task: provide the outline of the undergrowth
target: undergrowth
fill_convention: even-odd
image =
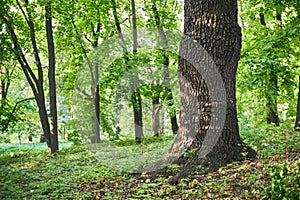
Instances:
[[[104,165],[101,159],[111,160],[122,155],[128,155],[123,152],[130,152],[134,155],[142,155],[146,152],[150,152],[152,158],[156,154],[161,156],[161,150],[172,143],[174,137],[163,137],[145,140],[143,144],[137,146],[131,141],[105,142],[94,152],[88,151],[86,146],[75,145],[63,148],[55,155],[49,155],[46,149],[37,147],[27,148],[20,146],[15,147],[2,145],[0,149],[0,199],[300,199],[300,133],[288,131],[288,129],[268,126],[257,129],[241,130],[241,136],[245,142],[258,152],[258,158],[254,161],[246,161],[239,163],[231,163],[215,172],[202,172],[200,169],[186,178],[181,180],[178,185],[170,185],[166,180],[170,177],[159,176],[153,179],[145,173],[134,175],[119,170],[113,165]],[[139,157],[130,156],[124,159],[131,167],[130,163],[138,163]],[[176,173],[178,169],[175,165],[171,165],[168,169]],[[116,163],[121,161],[120,159],[116,159]],[[94,157],[95,152],[100,154]]]

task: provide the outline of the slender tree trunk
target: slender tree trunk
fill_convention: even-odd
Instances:
[[[165,124],[165,122],[164,109],[165,108],[161,107],[161,113],[160,111],[161,115],[161,128],[160,133],[163,134],[164,134]]]
[[[88,64],[92,81],[91,92],[92,93],[91,98],[93,98],[95,111],[94,113],[95,115],[91,118],[94,125],[94,128],[95,134],[91,135],[90,140],[91,138],[91,143],[99,143],[100,141],[100,98],[99,77],[99,63],[96,63],[93,65],[89,58],[86,50],[83,43],[80,38],[81,36],[73,19],[72,21],[71,21],[77,35],[80,45],[80,46]],[[95,50],[98,46],[98,43],[101,25],[99,21],[98,21],[96,25],[96,30],[93,30],[93,35],[94,39],[93,41],[89,40]],[[94,28],[94,26],[91,22],[92,28]]]
[[[154,96],[152,100],[152,135],[155,136],[159,136],[160,128],[160,108],[161,108],[159,100],[159,96]]]
[[[4,21],[11,36],[14,47],[14,52],[28,82],[34,94],[35,98],[38,108],[39,115],[42,127],[47,143],[49,150],[53,152],[51,149],[50,130],[50,126],[47,114],[45,103],[45,99],[43,85],[43,71],[40,60],[37,46],[36,42],[35,31],[33,22],[31,18],[30,12],[27,11],[28,17],[23,9],[19,3],[18,5],[21,11],[25,18],[30,31],[30,38],[36,66],[37,68],[37,77],[31,68],[23,52],[21,47],[17,36],[13,27],[11,17],[3,7],[0,7],[1,11],[0,14],[0,18]],[[28,0],[25,0],[26,5],[28,6]]]
[[[169,57],[165,54],[163,54],[164,74],[164,85],[166,86],[165,89],[167,97],[168,105],[171,108],[169,113],[170,117],[171,125],[173,134],[177,134],[178,130],[178,126],[177,121],[176,112],[173,107],[174,107],[174,100],[172,90],[170,89],[170,85],[169,66]],[[161,24],[161,20],[157,9],[156,4],[153,4],[152,9],[154,13],[155,21],[156,25],[158,29],[159,35],[162,41],[164,48],[166,48],[168,44],[167,38],[164,30]]]
[[[181,96],[180,124],[179,131],[171,149],[164,159],[157,163],[156,167],[163,165],[167,162],[179,164],[183,168],[183,172],[170,179],[170,183],[175,183],[190,172],[194,171],[196,166],[200,165],[215,170],[224,165],[231,162],[245,159],[244,151],[247,157],[255,157],[255,152],[251,149],[243,145],[239,133],[236,106],[236,73],[240,56],[241,44],[241,31],[237,21],[237,0],[224,1],[214,0],[209,1],[201,0],[185,0],[184,31],[184,35],[180,46],[179,67],[178,71]]]
[[[1,85],[0,98],[0,102],[1,100],[0,104],[2,107],[3,100],[4,102],[7,98],[7,96],[10,85],[13,73],[13,69],[10,73],[8,69],[9,68],[5,68],[3,72],[0,67],[0,72],[1,74],[5,74],[4,80],[1,80]]]
[[[51,153],[55,153],[58,149],[58,145],[57,114],[56,89],[55,70],[55,54],[53,37],[52,28],[52,19],[51,4],[50,0],[46,2],[45,10],[46,30],[48,49],[48,59],[49,63],[48,76],[49,83],[50,103],[50,114],[49,118],[50,120],[50,129]]]
[[[132,77],[133,86],[132,90],[131,101],[133,108],[134,121],[135,125],[134,124],[135,130],[135,139],[137,144],[141,143],[141,139],[143,136],[143,131],[142,110],[142,101],[139,88],[135,89],[134,89],[137,84],[138,86],[138,75],[135,76],[137,77]],[[128,65],[129,60],[128,55],[128,53],[122,31],[119,19],[117,13],[117,8],[115,0],[111,0],[113,9],[113,14],[115,21],[116,28],[118,32],[118,35],[121,41],[123,48],[126,65]],[[138,45],[137,40],[137,30],[136,19],[135,4],[134,0],[131,0],[132,13],[133,31],[133,54],[136,54]]]
[[[95,82],[96,80],[94,91],[94,96],[95,114],[95,143],[99,143],[100,141],[100,108],[100,100],[99,83],[99,66],[97,62],[95,65]]]
[[[120,126],[120,122],[119,115],[120,114],[118,109],[115,114],[114,122],[114,126],[116,129],[115,133],[115,137],[118,141],[120,137],[119,138],[121,130]]]
[[[95,62],[94,67],[95,80],[94,85],[94,97],[95,115],[95,143],[100,143],[100,100],[99,81],[99,64]],[[101,25],[99,21],[96,26],[96,32],[93,33],[95,38],[95,40],[93,46],[96,49],[98,46],[98,42],[100,30]]]
[[[268,114],[267,121],[270,125],[270,123],[274,123],[277,127],[278,126],[280,125],[280,121],[278,116],[277,103],[277,96],[267,96],[268,101],[267,106],[268,110],[269,108]],[[278,90],[278,83],[277,76],[276,72],[272,72],[271,74],[270,83],[272,86],[271,88],[277,92]]]
[[[299,77],[298,92],[298,96],[297,109],[296,118],[294,130],[296,131],[300,131],[300,75]]]
[[[4,110],[6,103],[7,95],[10,84],[10,79],[9,76],[7,81],[1,80],[1,84],[0,99],[0,106],[2,110]]]
[[[137,77],[133,77],[133,83],[135,90],[133,91],[132,98],[134,116],[135,128],[135,139],[137,144],[141,143],[141,139],[143,136],[143,130],[142,111],[142,101],[140,91],[140,89],[136,87],[138,84],[138,75],[135,76]],[[135,1],[133,0],[131,0],[132,17],[133,31],[133,54],[136,54],[137,52],[138,45],[137,36],[137,25],[136,16]]]
[[[141,90],[137,89],[136,90],[132,92],[132,99],[131,97],[133,108],[134,117],[135,129],[135,139],[137,144],[139,144],[141,143],[141,139],[144,137],[143,133],[143,129],[142,112],[142,105],[140,91]]]

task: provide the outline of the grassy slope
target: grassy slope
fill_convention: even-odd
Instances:
[[[298,167],[300,168],[300,133],[293,133],[271,127],[258,130],[253,129],[242,132],[243,139],[259,152],[258,160],[239,163],[233,163],[213,173],[207,173],[200,169],[189,177],[183,180],[177,185],[167,185],[167,179],[163,177],[152,180],[145,174],[135,176],[110,169],[101,164],[84,146],[63,147],[57,156],[48,155],[46,148],[32,147],[33,148],[24,147],[0,146],[0,199],[131,199],[227,199],[260,199],[264,197],[269,197],[281,199],[285,196],[296,199],[300,197],[300,173]],[[161,145],[161,149],[173,141],[165,140],[161,143],[147,143],[140,148],[131,145],[125,146],[123,150],[134,151],[150,151],[155,154]],[[96,152],[104,157],[119,155],[114,152],[108,155],[103,145],[102,147],[105,154],[101,154],[101,149]],[[176,166],[169,166],[170,171],[176,173]],[[132,158],[128,158],[128,162],[132,162]]]

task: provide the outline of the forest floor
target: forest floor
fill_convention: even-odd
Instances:
[[[110,167],[103,164],[101,157],[105,161],[110,156],[111,158],[120,156],[120,150],[117,152],[108,145],[102,145],[103,152],[98,149],[95,158],[95,152],[91,151],[84,145],[74,145],[70,147],[62,147],[57,155],[49,155],[46,148],[11,145],[0,145],[0,199],[148,199],[264,199],[300,199],[300,133],[268,126],[264,128],[241,131],[242,139],[259,153],[255,161],[244,161],[240,163],[232,163],[214,172],[208,172],[200,170],[183,179],[176,185],[168,184],[168,177],[159,176],[154,179],[144,173],[137,175],[133,175],[127,172],[117,170],[116,162]],[[121,151],[140,152],[150,151],[152,155],[162,153],[159,149],[163,149],[174,141],[171,137],[162,137],[157,140],[148,140],[138,147],[130,142],[119,143],[115,145],[122,147]],[[170,174],[177,174],[180,170],[177,166],[172,165],[168,167]],[[134,161],[134,157],[126,157],[128,163]],[[125,161],[120,162],[122,166],[126,165]],[[132,163],[128,165],[128,169],[133,167]],[[146,156],[142,162],[150,158]],[[135,158],[136,162],[142,159]],[[141,154],[132,154],[136,156]]]

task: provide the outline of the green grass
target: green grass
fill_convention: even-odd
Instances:
[[[251,129],[241,131],[242,138],[258,152],[258,159],[254,161],[245,161],[241,163],[232,163],[212,173],[195,172],[188,177],[181,180],[178,185],[171,185],[167,183],[167,178],[163,177],[152,179],[147,174],[143,174],[134,176],[120,170],[130,171],[144,164],[152,164],[147,160],[160,157],[173,141],[172,137],[166,137],[145,140],[142,145],[137,146],[131,141],[122,141],[111,143],[105,142],[95,147],[92,154],[85,146],[62,147],[57,156],[49,155],[46,148],[42,146],[16,145],[0,145],[0,199],[263,199],[300,199],[300,162],[299,158],[300,152],[300,133],[294,133],[282,128],[268,126],[260,129]],[[175,166],[170,166],[170,170],[177,170]]]
[[[118,170],[128,172],[142,172],[144,168],[150,167],[156,162],[163,157],[171,146],[175,137],[173,136],[167,136],[165,137],[160,137],[148,138],[144,139],[141,145],[136,145],[134,140],[121,141],[113,142],[103,142],[99,144],[95,144],[87,145],[87,149],[91,151],[93,156],[98,159],[100,163],[108,167]]]

